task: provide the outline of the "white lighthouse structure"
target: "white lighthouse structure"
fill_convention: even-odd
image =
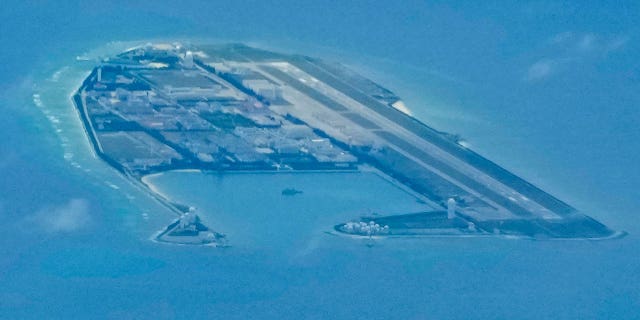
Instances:
[[[447,201],[447,215],[448,219],[452,219],[455,218],[456,204],[456,203],[455,199],[451,198],[450,197]]]
[[[193,54],[191,51],[187,51],[184,56],[183,62],[183,66],[188,69],[190,69],[194,67],[194,63]]]

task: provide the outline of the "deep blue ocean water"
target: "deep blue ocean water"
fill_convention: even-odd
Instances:
[[[416,319],[473,318],[640,319],[640,226],[637,220],[640,146],[640,80],[638,6],[633,2],[612,4],[541,1],[533,4],[417,2],[408,1],[397,4],[331,1],[312,3],[289,1],[274,4],[247,2],[150,2],[114,1],[109,3],[16,1],[0,7],[0,90],[1,94],[0,195],[0,318],[185,318],[189,317],[262,318],[409,318]],[[93,156],[67,97],[92,64],[75,62],[76,55],[99,55],[150,39],[198,39],[245,42],[285,52],[296,52],[341,61],[399,94],[417,117],[439,129],[459,133],[476,150],[615,229],[630,232],[623,240],[595,242],[508,241],[500,239],[444,239],[380,241],[370,248],[363,243],[324,235],[325,212],[347,216],[375,200],[378,184],[366,179],[310,179],[306,176],[270,178],[227,177],[213,184],[209,205],[223,213],[216,218],[238,229],[241,222],[231,215],[245,202],[248,230],[256,230],[256,223],[268,223],[253,236],[228,249],[164,246],[147,240],[174,216]],[[280,185],[298,179],[300,185],[317,184],[331,202],[317,205],[312,191],[281,204]],[[267,219],[271,210],[260,203],[276,204],[283,221]],[[290,210],[304,210],[304,219],[293,219]],[[295,229],[284,235],[274,225]],[[358,194],[358,183],[371,192]]]

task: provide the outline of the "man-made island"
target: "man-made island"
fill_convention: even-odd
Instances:
[[[285,55],[237,44],[194,47],[150,44],[134,48],[100,62],[86,79],[73,98],[91,142],[100,158],[137,183],[146,175],[177,169],[192,169],[222,172],[228,171],[373,170],[412,190],[440,210],[391,216],[364,217],[334,226],[335,232],[357,236],[431,236],[508,235],[517,237],[590,239],[609,238],[618,234],[570,206],[460,144],[456,136],[435,130],[409,115],[400,98],[388,90],[338,64],[298,55]],[[156,194],[159,199],[181,216],[157,237],[159,241],[189,244],[220,244],[225,236],[209,229],[188,206],[172,203]],[[282,195],[295,195],[292,189]]]

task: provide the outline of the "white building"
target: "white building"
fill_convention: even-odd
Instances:
[[[183,61],[183,66],[186,68],[190,69],[194,67],[193,53],[191,51],[187,51],[184,56]]]
[[[278,100],[282,97],[282,92],[281,88],[277,85],[267,80],[263,79],[246,79],[242,81],[243,86],[251,89],[257,94],[271,101]]]

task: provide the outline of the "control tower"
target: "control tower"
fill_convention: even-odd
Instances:
[[[447,215],[448,219],[452,219],[455,218],[456,204],[456,203],[455,199],[451,198],[450,197],[447,201]]]

